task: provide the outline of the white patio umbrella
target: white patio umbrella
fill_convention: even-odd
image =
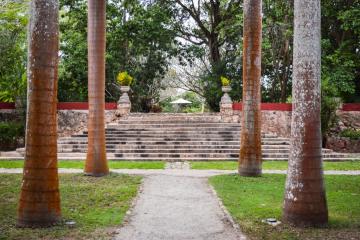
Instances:
[[[183,107],[188,104],[189,104],[193,103],[182,98],[180,98],[174,101],[170,102],[171,104],[175,105],[174,109],[175,108],[177,112]]]

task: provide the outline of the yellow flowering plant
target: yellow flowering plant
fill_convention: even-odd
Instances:
[[[130,76],[127,71],[123,71],[125,72],[120,72],[117,77],[117,82],[122,86],[129,86],[131,85],[133,81],[133,77]]]
[[[227,78],[223,76],[220,77],[222,85],[223,86],[229,86],[230,84],[230,80]]]

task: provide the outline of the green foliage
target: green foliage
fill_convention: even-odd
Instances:
[[[242,96],[242,69],[240,60],[241,58],[235,56],[231,56],[230,59],[226,58],[225,60],[220,62],[212,67],[210,72],[205,72],[200,80],[202,85],[204,86],[204,92],[203,94],[207,104],[212,111],[219,111],[219,105],[221,98],[223,94],[221,88],[223,83],[219,79],[225,75],[232,80],[230,84],[232,90],[229,94],[233,101],[239,101]]]
[[[23,97],[26,93],[26,76],[25,72],[26,60],[26,28],[28,20],[27,10],[28,2],[27,0],[21,0],[19,1],[9,1],[1,4],[0,15],[0,102],[14,102],[19,97]]]
[[[87,68],[87,30],[86,32],[87,24],[87,8],[85,0],[60,0],[60,54],[58,92],[58,98],[60,102],[75,101],[87,101],[88,96],[87,93],[87,77],[88,73]]]
[[[139,0],[115,0],[107,2],[106,92],[106,101],[117,101],[120,95],[119,90],[114,87],[118,71],[128,71],[134,78],[131,96],[133,111],[150,111],[154,105],[158,104],[160,90],[167,87],[162,81],[171,61],[176,57],[181,64],[193,64],[197,58],[202,60],[208,68],[197,79],[202,92],[197,92],[205,97],[208,106],[214,111],[219,110],[219,102],[222,94],[219,80],[220,76],[225,76],[232,80],[230,84],[232,90],[229,94],[235,102],[242,99],[242,30],[243,22],[242,5],[232,1],[213,1],[220,4],[217,12],[220,17],[216,22],[211,22],[209,17],[215,10],[200,2],[199,9],[203,28],[196,24],[188,25],[183,23],[192,18],[191,14],[182,8],[172,0],[143,1]],[[336,88],[336,97],[341,97],[344,102],[360,102],[360,53],[359,49],[360,35],[360,1],[334,0],[336,1],[322,1],[322,81]],[[293,18],[293,1],[265,0],[263,6],[263,19],[262,98],[264,102],[285,102],[291,94]],[[87,0],[60,0],[60,55],[58,95],[59,101],[87,101]],[[24,78],[26,70],[26,33],[28,0],[6,1],[0,7],[0,101],[12,102],[25,96],[26,79]],[[183,2],[192,5],[189,1]]]
[[[340,104],[341,99],[337,97],[338,93],[337,88],[333,85],[328,82],[327,78],[323,79],[321,88],[322,92],[321,99],[321,127],[323,139],[323,144],[325,147],[326,141],[326,137],[328,134],[330,129],[334,126],[337,121],[336,111],[338,108]]]
[[[263,30],[262,55],[262,70],[264,78],[263,77],[262,92],[262,102],[286,102],[287,97],[291,94],[292,72],[292,53],[293,25],[293,1],[271,0],[263,0],[264,11]]]
[[[0,147],[4,150],[12,150],[17,147],[17,144],[20,138],[23,138],[25,134],[24,124],[23,123],[13,122],[0,122]]]
[[[119,71],[127,71],[135,79],[132,84],[132,94],[130,94],[132,105],[134,111],[150,111],[152,105],[158,101],[159,93],[162,88],[162,79],[166,72],[170,57],[176,53],[174,46],[175,32],[168,27],[170,19],[169,12],[156,3],[145,3],[137,0],[125,1],[116,0],[107,2],[107,38],[106,61],[106,101],[117,101],[120,95],[118,88],[113,88]],[[61,35],[61,57],[59,83],[59,101],[87,101],[87,40],[86,36],[87,20],[87,0],[61,0],[61,19],[60,23]]]
[[[360,16],[359,14],[360,4],[359,0],[352,1],[336,0],[334,1],[322,1],[322,58],[323,78],[327,80],[332,85],[336,86],[339,95],[343,100],[345,102],[360,102],[360,54],[359,50],[360,34]]]
[[[344,130],[341,132],[340,131],[340,136],[343,137],[347,137],[351,139],[360,139],[360,130],[346,129]]]

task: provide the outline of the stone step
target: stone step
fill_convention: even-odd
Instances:
[[[108,144],[106,145],[107,149],[149,149],[147,150],[156,149],[164,149],[162,148],[171,149],[233,149],[237,150],[241,149],[239,144],[231,145],[168,145],[137,145],[121,144],[115,145],[117,144],[110,145]],[[83,149],[87,149],[87,144],[73,145],[75,144],[59,144],[58,147],[60,149],[71,149],[76,148]],[[269,149],[282,149],[289,150],[289,145],[262,145],[262,150]],[[331,151],[330,149],[326,149],[324,150]]]
[[[130,131],[144,131],[148,132],[159,131],[167,131],[188,132],[199,132],[204,131],[211,132],[226,131],[237,132],[241,132],[241,128],[237,127],[204,127],[200,126],[194,127],[175,127],[177,126],[169,127],[163,127],[159,126],[157,127],[145,128],[142,126],[138,126],[132,125],[132,126],[113,128],[106,128],[106,132]]]
[[[135,130],[124,130],[122,131],[107,131],[104,133],[108,136],[141,136],[145,135],[158,136],[176,136],[180,135],[189,136],[235,136],[240,137],[241,132],[239,131],[201,131],[197,130],[185,131],[157,131]],[[277,138],[279,137],[275,134],[262,133],[261,136],[267,138]],[[84,131],[85,132],[77,134],[75,135],[80,135],[87,136],[88,132]]]
[[[187,152],[183,153],[166,153],[150,152],[148,153],[107,153],[108,156],[112,156],[122,158],[151,158],[155,159],[162,158],[221,158],[225,159],[232,158],[238,158],[240,153],[211,153],[207,152],[199,153],[191,153]],[[289,154],[287,153],[263,153],[262,156],[264,158],[288,158]],[[331,153],[324,153],[322,157],[329,158],[342,158],[347,157],[347,154]],[[84,153],[77,153],[72,152],[70,153],[58,153],[64,156],[72,156],[71,154],[77,155],[86,154]]]
[[[162,120],[158,119],[146,120],[145,120],[133,118],[125,120],[121,120],[111,123],[112,124],[160,124],[198,124],[196,123],[203,124],[227,124],[238,125],[241,123],[225,123],[220,120],[199,119],[193,120],[177,118],[173,119],[168,119]]]
[[[218,113],[207,114],[209,113],[202,114],[182,113],[174,113],[176,114],[170,113],[158,113],[154,114],[148,113],[144,114],[142,113],[138,114],[136,113],[132,113],[123,120],[118,120],[121,121],[175,121],[173,120],[182,121],[202,121],[200,122],[207,121],[214,121],[218,122],[221,121],[221,115]]]
[[[180,138],[189,139],[212,139],[216,140],[221,139],[219,140],[226,139],[233,139],[237,140],[238,138],[240,141],[240,135],[238,134],[183,134],[147,134],[143,133],[145,134],[106,134],[106,139],[113,140],[132,139],[136,139],[138,140],[140,138],[145,140],[146,139],[182,139]],[[270,140],[289,141],[289,139],[287,138],[264,136],[261,138],[265,140]],[[75,139],[82,138],[86,138],[89,136],[86,134],[75,134],[70,137],[66,138],[62,138],[62,139],[66,139],[75,138]]]
[[[162,153],[197,153],[222,153],[237,154],[239,153],[239,149],[213,149],[209,148],[195,149],[188,149],[190,148],[182,149],[167,149],[169,148],[163,149],[125,149],[111,148],[107,148],[107,153]],[[58,149],[58,152],[87,152],[87,148],[85,147],[78,147],[74,146],[73,148],[62,148]],[[264,154],[280,153],[289,154],[289,149],[263,149],[262,152]],[[332,153],[330,150],[326,149],[321,152],[325,153]]]
[[[198,136],[194,137],[188,136],[180,136],[176,137],[172,136],[152,137],[121,137],[123,136],[110,137],[106,136],[106,140],[107,142],[118,141],[126,141],[130,142],[135,141],[187,141],[185,142],[202,141],[208,142],[211,141],[240,141],[239,137],[226,136],[222,137],[206,137]],[[284,142],[288,143],[290,141],[286,138],[263,138],[262,141],[267,142]],[[70,140],[75,141],[79,140],[80,141],[87,141],[87,136],[85,137],[76,137],[62,138],[58,140],[61,141],[66,141]]]
[[[205,153],[201,154],[195,153],[197,154],[160,154],[156,153],[148,154],[120,154],[108,153],[107,156],[108,159],[129,160],[170,160],[168,161],[175,160],[205,160],[205,161],[218,159],[219,160],[235,160],[239,158],[238,154],[221,154],[217,153],[211,154]],[[339,160],[339,161],[344,160],[354,160],[354,158],[350,158],[345,155],[347,154],[323,154],[324,160],[330,160],[334,161]],[[82,159],[86,157],[86,153],[59,153],[58,156],[61,159]],[[262,157],[265,160],[288,160],[288,154],[263,154]]]
[[[153,145],[225,145],[223,144],[230,145],[239,145],[239,141],[170,141],[166,140],[160,141],[149,140],[145,141],[136,141],[123,140],[125,141],[117,140],[108,140],[107,139],[106,144],[113,145],[111,144],[133,145],[144,145],[148,144]],[[80,139],[76,140],[72,139],[64,140],[60,140],[59,139],[58,144],[87,144],[87,138],[83,138],[85,139]],[[269,141],[263,140],[261,145],[289,145],[289,142],[285,141],[274,141],[276,140]]]
[[[193,124],[175,124],[177,123],[171,124],[170,123],[166,124],[157,123],[151,124],[135,124],[137,123],[131,124],[111,124],[111,123],[107,125],[106,126],[107,129],[134,129],[138,128],[143,129],[154,129],[158,128],[171,129],[187,129],[202,128],[200,129],[206,128],[211,129],[215,128],[234,129],[240,129],[241,127],[240,125],[228,124],[205,123],[199,124],[201,123]]]

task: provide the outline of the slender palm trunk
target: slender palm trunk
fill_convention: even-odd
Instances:
[[[102,176],[108,174],[109,172],[106,156],[105,129],[105,58],[106,38],[105,34],[106,28],[106,0],[89,0],[88,3],[88,92],[89,106],[88,129],[88,148],[87,157],[85,165],[85,174],[95,176]]]
[[[28,96],[27,116],[26,139],[26,151],[23,178],[19,203],[17,224],[21,227],[45,227],[50,226],[58,222],[61,216],[59,187],[57,163],[57,90],[58,68],[59,29],[58,22],[58,0],[33,0],[31,3],[31,15],[29,29],[28,74]]]
[[[261,69],[261,53],[262,31],[262,0],[244,0],[244,31],[243,54],[243,114],[242,119],[241,142],[239,165],[239,174],[243,176],[257,176],[261,175],[261,166],[262,162],[261,155],[261,111],[260,107],[261,101],[261,91],[260,87]]]
[[[285,222],[299,226],[314,226],[327,224],[328,219],[328,214],[323,176],[321,145],[320,99],[321,95],[321,48],[320,44],[321,36],[321,22],[320,0],[295,0],[294,54],[293,63],[293,106],[291,140],[291,149],[286,187],[283,218]]]

